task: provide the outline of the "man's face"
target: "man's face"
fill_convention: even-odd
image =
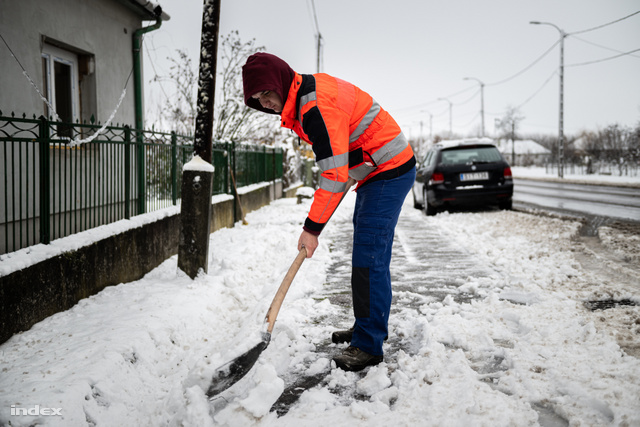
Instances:
[[[263,108],[271,109],[277,113],[281,113],[283,108],[283,103],[281,98],[276,92],[267,90],[266,91],[262,91],[252,95],[252,98],[256,99],[259,101]]]

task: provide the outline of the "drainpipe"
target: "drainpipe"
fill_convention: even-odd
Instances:
[[[159,29],[162,23],[161,17],[162,13],[162,9],[158,6],[154,10],[156,17],[156,23],[152,25],[138,29],[133,33],[133,50],[134,72],[135,104],[135,129],[142,129],[144,125],[144,121],[142,101],[142,59],[141,55],[142,39],[145,33]]]
[[[134,90],[135,114],[135,129],[139,131],[135,133],[137,160],[137,214],[141,214],[146,212],[146,190],[145,163],[142,131],[144,127],[143,98],[142,93],[142,59],[141,55],[142,39],[145,33],[159,29],[162,23],[162,8],[159,6],[153,10],[156,17],[155,24],[145,27],[136,30],[133,35]]]

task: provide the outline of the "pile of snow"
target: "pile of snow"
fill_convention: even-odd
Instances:
[[[297,197],[306,198],[312,198],[315,192],[315,189],[311,187],[301,187],[296,190],[296,195]]]
[[[321,295],[332,258],[331,243],[338,224],[350,221],[354,198],[350,193],[323,234],[314,257],[303,262],[280,311],[271,342],[249,374],[220,399],[208,402],[203,394],[211,371],[258,343],[268,305],[297,252],[297,242],[310,200],[282,199],[246,216],[250,225],[219,230],[211,235],[209,272],[191,280],[177,270],[174,256],[139,281],[113,286],[44,321],[0,346],[0,425],[170,425],[181,426],[461,425],[524,426],[539,424],[544,417],[573,425],[640,425],[640,360],[625,354],[616,341],[615,329],[584,308],[583,302],[602,290],[640,302],[637,283],[612,283],[583,270],[572,254],[572,240],[580,224],[514,212],[461,213],[424,217],[407,199],[402,215],[410,216],[467,250],[497,273],[491,278],[467,277],[459,290],[477,297],[467,304],[451,299],[425,301],[418,309],[402,307],[390,320],[390,334],[403,342],[403,349],[386,355],[385,362],[360,374],[333,368],[329,358],[317,356],[316,344],[327,340],[335,325],[317,320],[338,317],[342,311]],[[327,372],[324,382],[304,393],[282,418],[269,410],[291,379]],[[11,415],[12,410],[35,407],[60,408],[62,415]],[[640,323],[640,307],[628,307],[630,320]]]

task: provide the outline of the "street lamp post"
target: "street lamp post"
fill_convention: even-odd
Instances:
[[[465,77],[464,80],[473,80],[477,81],[480,85],[481,93],[481,136],[484,137],[485,135],[485,130],[484,109],[484,88],[485,84],[483,82],[476,78],[472,77]]]
[[[548,22],[532,21],[529,24],[540,25],[549,25],[557,29],[560,34],[560,54],[559,93],[560,91],[559,100],[559,158],[558,177],[563,179],[564,171],[564,136],[563,129],[564,125],[563,121],[564,99],[564,40],[567,35],[563,30],[554,24]]]
[[[426,110],[421,110],[420,113],[424,113],[426,112],[429,116],[429,129],[430,127],[429,140],[432,141],[433,139],[433,128],[432,124],[433,114],[430,112]]]
[[[451,139],[452,135],[452,103],[449,99],[445,98],[438,98],[438,100],[442,100],[448,102],[449,104],[449,136]]]

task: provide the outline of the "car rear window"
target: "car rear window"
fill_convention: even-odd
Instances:
[[[491,162],[499,162],[503,160],[497,148],[493,147],[466,147],[464,148],[460,148],[445,150],[442,151],[441,163],[445,165],[449,165],[466,164],[472,162],[484,162],[482,163]]]

